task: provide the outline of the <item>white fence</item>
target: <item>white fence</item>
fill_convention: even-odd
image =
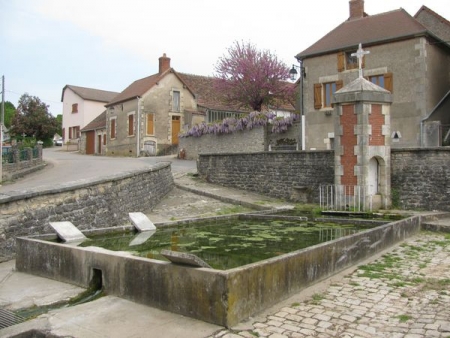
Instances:
[[[369,195],[370,187],[362,186],[336,185],[321,185],[319,188],[320,207],[322,210],[335,211],[352,211],[359,212],[372,210],[372,199]]]

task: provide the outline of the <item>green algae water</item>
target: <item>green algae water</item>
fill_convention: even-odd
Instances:
[[[117,251],[128,251],[138,256],[161,260],[166,260],[159,252],[164,249],[195,254],[215,269],[225,270],[241,266],[288,253],[314,245],[356,233],[367,228],[351,224],[313,223],[305,221],[267,220],[234,220],[218,221],[212,224],[198,223],[169,228],[159,228],[147,239],[142,243],[137,236],[149,236],[151,233],[142,233],[137,235],[133,233],[123,233],[88,239],[79,246],[95,246]]]

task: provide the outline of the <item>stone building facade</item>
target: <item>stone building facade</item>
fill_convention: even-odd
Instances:
[[[296,56],[304,68],[303,87],[303,107],[306,123],[306,149],[333,149],[334,136],[332,94],[358,77],[357,61],[352,55],[360,44],[371,53],[365,56],[363,64],[364,76],[370,81],[390,91],[394,97],[391,109],[391,125],[392,147],[396,148],[409,147],[425,147],[442,145],[442,140],[439,136],[442,125],[450,124],[447,103],[450,99],[447,94],[450,89],[450,47],[433,32],[435,25],[429,24],[425,25],[402,9],[392,11],[371,16],[364,13],[364,0],[350,0],[350,18],[305,50]],[[437,15],[427,16],[427,20],[439,21],[440,29],[450,31],[450,22]]]

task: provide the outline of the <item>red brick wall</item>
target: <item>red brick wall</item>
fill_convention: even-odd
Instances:
[[[372,111],[369,117],[369,122],[372,127],[372,135],[370,136],[369,143],[370,146],[385,146],[385,137],[382,133],[382,127],[385,121],[385,117],[382,113],[382,106],[378,104],[372,104]]]
[[[341,137],[341,144],[343,148],[343,154],[341,157],[341,164],[343,167],[343,175],[341,178],[341,185],[357,185],[357,178],[354,174],[354,167],[357,163],[357,157],[354,153],[354,148],[357,144],[357,137],[354,132],[354,128],[357,123],[357,116],[355,113],[355,105],[343,105],[342,108],[342,114],[340,117],[340,123],[343,129],[343,134]]]

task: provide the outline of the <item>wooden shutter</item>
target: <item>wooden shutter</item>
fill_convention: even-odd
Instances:
[[[336,80],[336,91],[340,90],[343,86],[343,82],[342,80],[338,80],[337,82]]]
[[[337,55],[337,66],[338,72],[341,72],[345,70],[345,53],[343,52],[339,52]]]
[[[385,89],[393,93],[393,74],[391,73],[387,73],[385,74],[384,75],[384,85]]]
[[[147,129],[146,134],[149,135],[154,135],[154,114],[152,113],[148,114],[147,115]]]
[[[110,133],[110,137],[111,139],[115,139],[116,135],[116,120],[114,119],[112,119],[110,123],[111,128]]]
[[[134,135],[134,115],[132,114],[131,113],[128,117],[128,135],[130,136]]]
[[[319,83],[315,84],[314,85],[314,108],[317,109],[321,109],[322,107],[322,85]]]

